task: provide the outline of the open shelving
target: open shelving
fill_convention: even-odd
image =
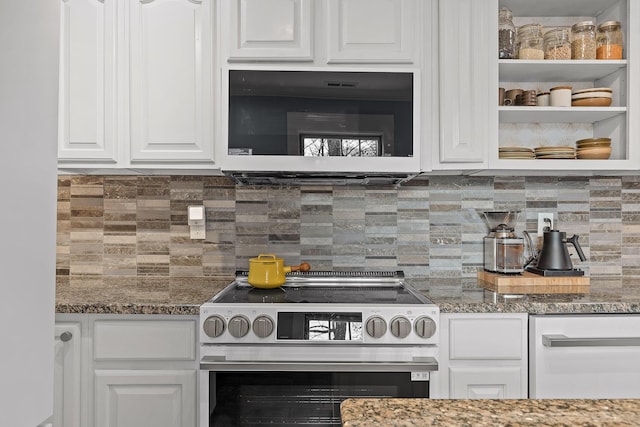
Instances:
[[[638,31],[629,31],[629,25],[640,25],[640,4],[631,0],[541,0],[534,2],[526,0],[506,0],[498,2],[512,11],[516,27],[528,23],[537,22],[543,24],[545,29],[561,26],[570,26],[575,22],[590,20],[600,23],[610,20],[619,20],[623,26],[625,51],[623,60],[497,60],[498,86],[506,89],[519,88],[529,90],[548,91],[552,86],[569,85],[576,89],[595,87],[611,87],[613,91],[613,101],[610,107],[546,107],[498,106],[498,139],[490,149],[489,166],[493,170],[507,169],[564,170],[569,172],[583,170],[597,171],[634,170],[640,169],[637,161],[639,152],[638,129],[640,120],[629,119],[638,116],[640,95],[637,78],[633,79],[638,70],[631,70],[634,63],[628,59],[639,55],[637,45]],[[608,160],[516,160],[498,158],[498,146],[520,146],[567,145],[586,137],[608,137],[612,139],[612,154]]]

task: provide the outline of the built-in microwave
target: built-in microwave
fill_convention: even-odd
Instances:
[[[228,143],[219,158],[223,171],[234,176],[273,176],[277,173],[287,176],[307,176],[332,174],[336,177],[355,176],[390,176],[405,177],[419,172],[419,87],[419,74],[417,70],[381,70],[305,69],[231,68],[223,71],[224,88],[222,112],[223,140]]]

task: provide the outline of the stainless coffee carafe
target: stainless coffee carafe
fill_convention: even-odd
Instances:
[[[515,235],[515,225],[517,221],[519,213],[518,211],[494,211],[492,212],[483,212],[483,218],[490,231],[489,235],[483,238],[484,248],[484,269],[493,272],[513,274],[522,273],[523,269],[524,239]]]

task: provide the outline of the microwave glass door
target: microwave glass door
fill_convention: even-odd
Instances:
[[[413,157],[414,75],[409,72],[366,72],[229,70],[229,86],[228,155],[298,156],[315,157]]]

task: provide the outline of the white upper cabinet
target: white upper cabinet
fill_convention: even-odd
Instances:
[[[229,20],[223,20],[222,25],[232,25],[224,32],[228,35],[229,61],[244,60],[269,61],[313,61],[312,42],[312,0],[234,0],[221,3]]]
[[[374,170],[441,171],[476,171],[480,173],[608,173],[640,169],[640,120],[632,120],[640,114],[640,65],[633,59],[640,56],[640,3],[634,0],[482,0],[61,0],[61,46],[58,156],[61,169],[212,169],[290,170],[367,172],[376,163]],[[413,119],[414,159],[378,159],[364,162],[352,159],[306,160],[241,157],[228,142],[229,72],[235,70],[410,72],[415,76]],[[511,9],[515,26],[538,22],[547,30],[591,19],[598,24],[613,20],[620,21],[623,34],[623,58],[619,60],[546,60],[498,59],[498,11],[501,6]],[[570,86],[575,90],[609,86],[614,94],[610,107],[498,106],[498,88],[548,91],[555,86]],[[574,146],[577,139],[611,137],[612,149],[609,159],[501,159],[500,147]]]
[[[213,135],[214,127],[213,100],[215,95],[213,57],[214,48],[212,0],[103,0],[65,0],[63,10],[59,155],[60,168],[91,167],[187,169],[213,165]]]
[[[439,26],[440,30],[438,59],[440,91],[439,101],[440,129],[439,143],[434,148],[433,169],[452,169],[485,168],[487,164],[487,143],[497,137],[497,112],[487,106],[497,103],[497,90],[492,83],[495,79],[496,62],[494,58],[495,45],[497,41],[497,30],[493,31],[497,17],[497,0],[478,1],[474,0],[439,0]]]
[[[414,46],[415,28],[414,21],[416,14],[415,1],[399,0],[328,0],[327,26],[326,31],[329,63],[353,63],[366,62],[385,63],[414,63]]]
[[[419,3],[414,0],[230,0],[221,2],[221,15],[222,39],[227,41],[227,60],[231,62],[269,61],[274,62],[305,62],[317,65],[336,64],[413,64],[417,62],[416,47],[417,30],[420,20],[417,15]]]
[[[107,165],[114,164],[118,161],[116,118],[116,94],[117,90],[116,77],[116,9],[114,1],[84,0],[63,0],[61,4],[61,23],[59,105],[59,137],[58,158],[61,163],[88,162]]]
[[[212,59],[212,30],[210,0],[170,0],[132,1],[128,2],[130,14],[130,77],[129,86],[131,163],[148,162],[213,162]]]

